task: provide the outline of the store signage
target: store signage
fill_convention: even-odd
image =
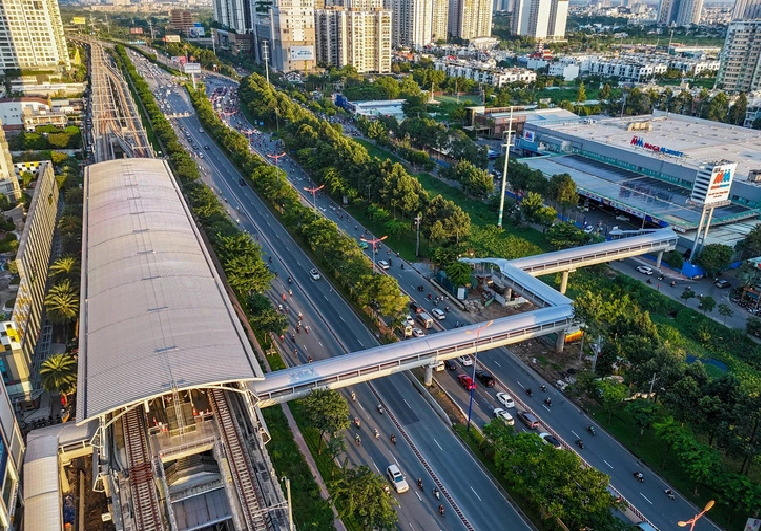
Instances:
[[[535,133],[532,131],[524,131],[524,141],[533,143],[535,140]]]
[[[733,173],[737,165],[735,164],[729,164],[727,165],[717,165],[712,169],[709,187],[705,195],[705,205],[726,201],[728,198],[732,182]]]
[[[657,152],[676,157],[683,157],[684,153],[680,151],[673,150],[645,142],[643,138],[635,135],[630,142],[630,145],[637,147],[643,148],[650,151]]]

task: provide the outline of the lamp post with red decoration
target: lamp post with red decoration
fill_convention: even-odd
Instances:
[[[312,194],[313,198],[313,208],[315,211],[315,217],[317,217],[316,197],[316,193],[323,188],[324,188],[324,184],[319,186],[313,187],[304,187],[304,190]]]
[[[363,237],[360,240],[368,244],[372,247],[373,257],[373,271],[376,272],[376,246],[381,242],[387,238],[387,236],[383,236],[375,239],[370,239]]]

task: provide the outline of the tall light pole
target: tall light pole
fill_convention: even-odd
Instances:
[[[474,361],[473,364],[472,383],[470,393],[467,430],[469,432],[471,424],[471,419],[473,399],[474,395],[475,383],[475,373],[477,366],[478,344],[479,339],[481,331],[493,324],[493,320],[490,320],[485,324],[479,327],[475,332],[476,336]],[[469,331],[465,334],[473,334],[473,331]]]
[[[512,134],[513,108],[511,105],[510,112],[510,118],[507,143],[502,145],[505,149],[505,156],[501,186],[500,205],[499,209],[497,227],[501,229],[502,225],[504,207],[506,183],[507,171],[509,155],[509,151],[511,146]]]
[[[278,162],[280,158],[284,157],[287,153],[283,152],[279,154],[267,154],[267,157],[271,158],[275,160],[276,174],[276,176],[279,172]]]
[[[420,234],[420,223],[422,218],[420,213],[418,213],[414,220],[415,221],[416,233],[416,256],[419,256]]]
[[[312,194],[313,196],[313,208],[315,211],[315,217],[317,217],[316,197],[316,193],[323,188],[324,188],[324,184],[317,187],[304,187],[304,190]]]
[[[704,508],[701,512],[691,519],[686,521],[678,521],[677,525],[681,527],[685,527],[690,524],[690,531],[693,531],[697,521],[707,512],[712,508],[714,504],[713,499],[706,504]]]
[[[360,238],[362,241],[367,243],[372,246],[373,260],[373,271],[376,272],[376,248],[377,244],[386,239],[388,236],[384,236],[374,239],[368,239],[364,237]]]

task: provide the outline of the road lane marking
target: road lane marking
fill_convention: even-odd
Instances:
[[[613,469],[614,467],[609,464],[606,460],[603,460],[603,461],[609,468]]]
[[[421,503],[422,503],[422,499],[419,493],[417,492],[415,492],[416,495]]]
[[[443,451],[443,449],[440,445],[435,438],[433,439],[435,443],[439,448],[439,449]]]
[[[409,404],[406,399],[403,399],[404,402],[407,406],[408,407],[411,409],[412,409],[410,405]]]
[[[639,494],[646,500],[646,501],[652,505],[652,502],[642,493]]]
[[[525,388],[523,384],[519,381],[517,381],[517,383],[521,388]]]
[[[578,439],[580,439],[579,435],[574,431],[572,430],[573,435]]]
[[[496,364],[497,366],[501,368],[502,367],[500,363],[495,360],[492,360],[492,363]]]
[[[374,468],[375,467],[377,472],[378,472],[379,475],[380,473],[380,471],[376,463],[374,461],[373,463]]]
[[[480,502],[481,501],[483,500],[480,497],[473,488],[474,487],[470,486],[471,489],[474,493]]]

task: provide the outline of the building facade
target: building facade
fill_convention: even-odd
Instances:
[[[528,36],[542,40],[562,40],[565,36],[566,23],[568,12],[568,0],[515,0],[514,8],[512,14],[512,33],[516,35]]]
[[[761,19],[761,0],[736,0],[732,14],[732,20],[744,20]]]
[[[0,4],[0,73],[12,69],[59,69],[71,67],[63,30],[63,26],[57,0],[3,0]]]
[[[25,454],[25,446],[23,437],[17,422],[13,407],[6,389],[0,383],[0,430],[1,434],[0,441],[0,483],[2,490],[2,495],[0,499],[0,529],[13,531],[20,528],[16,520],[16,509],[18,505],[19,492],[21,488],[20,478]],[[27,505],[26,510],[28,515],[33,509]]]
[[[449,0],[448,28],[449,36],[465,40],[469,40],[478,37],[486,37],[491,36],[491,32],[493,9],[493,0]]]
[[[214,20],[225,26],[234,30],[239,33],[245,33],[251,26],[251,3],[247,0],[213,0],[213,12]]]
[[[14,167],[11,154],[9,150],[5,134],[0,126],[0,192],[13,204],[22,198],[22,194]]]
[[[20,238],[15,263],[19,277],[17,296],[11,319],[2,323],[3,331],[0,340],[5,348],[1,359],[3,364],[3,380],[11,400],[21,408],[34,406],[35,392],[39,387],[30,380],[37,377],[40,361],[35,359],[34,352],[40,332],[46,286],[53,236],[56,227],[58,208],[58,187],[51,161],[42,161],[37,163],[23,163],[16,166],[16,171],[33,171],[37,177],[33,195]]]
[[[282,72],[305,71],[313,70],[316,66],[315,55],[315,33],[314,0],[278,0],[275,6],[269,12],[269,25],[271,29],[270,60],[271,67]]]
[[[511,83],[519,81],[530,83],[536,81],[537,73],[526,69],[510,69],[498,68],[492,63],[485,63],[474,61],[452,60],[442,59],[433,62],[436,70],[444,71],[450,77],[460,77],[491,85],[498,88]]]
[[[717,77],[717,87],[731,93],[740,92],[749,92],[761,89],[761,20],[748,20],[746,21],[733,21],[728,27],[724,48],[721,55],[720,65]]]
[[[703,0],[661,0],[659,6],[657,22],[659,25],[676,26],[686,26],[699,24],[703,7]]]
[[[316,48],[316,59],[318,63],[334,65],[339,68],[350,64],[360,73],[391,73],[392,14],[390,10],[376,9],[354,9],[334,6],[315,10]]]

